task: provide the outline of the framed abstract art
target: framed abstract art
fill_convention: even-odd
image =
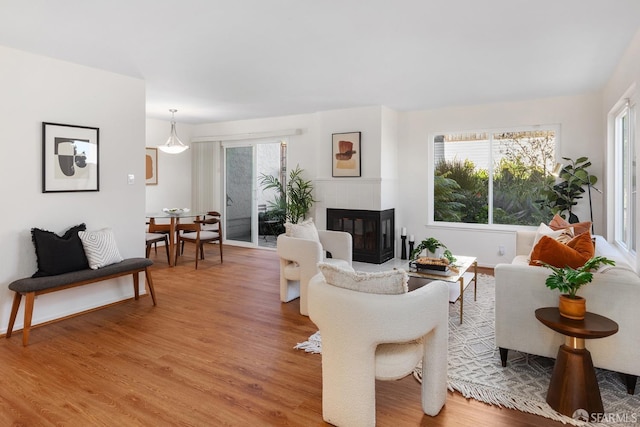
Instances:
[[[350,132],[348,133],[338,133],[332,134],[332,177],[361,177],[361,132]]]
[[[42,179],[43,193],[56,192],[99,191],[99,128],[52,123],[42,122],[43,139]]]
[[[146,185],[158,185],[158,159],[157,148],[153,148],[147,147],[145,157],[145,179]]]

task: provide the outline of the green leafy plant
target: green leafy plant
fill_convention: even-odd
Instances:
[[[573,211],[573,207],[577,205],[577,200],[582,198],[582,196],[585,191],[584,186],[589,185],[593,186],[597,181],[597,177],[589,173],[587,169],[593,164],[585,157],[580,157],[574,161],[570,158],[562,157],[562,158],[571,163],[563,167],[559,174],[561,181],[546,189],[542,192],[544,197],[540,202],[544,205],[550,207],[553,214],[558,213],[570,223],[576,223],[580,221]]]
[[[422,240],[414,249],[410,255],[410,259],[414,260],[419,257],[421,252],[426,249],[428,252],[435,253],[438,248],[444,248],[443,257],[448,259],[451,264],[457,260],[452,254],[450,250],[441,242],[435,238],[429,236],[429,238]]]
[[[576,269],[567,266],[560,268],[541,262],[540,264],[554,271],[545,281],[545,285],[552,290],[558,289],[562,294],[567,294],[569,298],[576,299],[576,294],[580,287],[592,281],[593,277],[591,270],[599,268],[602,264],[609,265],[615,265],[614,261],[602,256],[598,256],[590,259],[582,266]]]
[[[455,180],[439,175],[434,175],[434,204],[437,208],[434,213],[434,220],[439,221],[443,221],[460,222],[462,217],[461,213],[465,207],[463,195],[459,193],[461,188]]]
[[[303,170],[297,165],[295,169],[291,170],[285,188],[278,178],[271,175],[261,174],[259,181],[260,185],[265,189],[275,189],[277,193],[273,201],[269,202],[270,209],[284,212],[285,219],[293,223],[297,223],[300,219],[304,219],[315,201],[313,198],[313,185],[311,181],[302,178]]]

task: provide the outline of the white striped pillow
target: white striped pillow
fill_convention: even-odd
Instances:
[[[96,231],[79,231],[78,234],[82,242],[89,265],[90,269],[97,269],[109,265],[123,261],[116,244],[115,237],[110,228],[106,228]]]

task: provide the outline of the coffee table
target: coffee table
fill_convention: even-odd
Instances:
[[[457,271],[452,269],[448,273],[430,272],[423,270],[416,270],[410,263],[406,265],[405,269],[410,278],[423,279],[425,283],[419,283],[415,286],[410,286],[410,290],[423,286],[433,280],[440,280],[449,283],[449,299],[450,303],[455,303],[460,300],[460,324],[464,323],[463,322],[464,298],[463,297],[465,289],[473,282],[474,286],[474,301],[476,300],[477,294],[477,258],[475,257],[453,255],[457,259],[453,264]]]

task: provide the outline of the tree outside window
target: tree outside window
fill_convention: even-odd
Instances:
[[[545,186],[553,183],[554,178],[550,173],[555,163],[556,131],[551,129],[526,130],[442,134],[434,137],[434,222],[445,222],[483,224],[536,225],[549,220],[552,216],[549,208],[539,203]]]

